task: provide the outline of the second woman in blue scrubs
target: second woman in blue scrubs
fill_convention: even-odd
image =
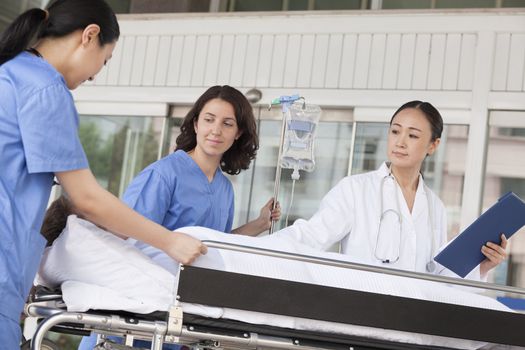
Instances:
[[[280,211],[279,207],[271,213],[272,199],[261,210],[261,215],[256,219],[232,231],[234,208],[234,194],[232,185],[223,172],[233,175],[239,174],[241,170],[247,169],[258,148],[258,137],[256,131],[256,124],[251,105],[240,91],[226,85],[212,87],[200,96],[186,116],[181,127],[181,133],[176,140],[177,146],[175,152],[145,168],[132,182],[125,193],[123,199],[130,207],[172,231],[185,226],[202,226],[220,231],[251,235],[256,235],[270,228],[270,219],[279,219]]]
[[[278,220],[280,216],[279,205],[272,211],[273,200],[271,198],[262,209],[258,218],[232,231],[234,211],[234,193],[231,182],[222,172],[235,175],[248,168],[250,163],[255,157],[258,146],[256,124],[251,105],[241,92],[229,86],[212,86],[200,96],[186,116],[181,127],[181,133],[176,140],[177,146],[175,152],[146,167],[131,183],[125,193],[123,199],[130,207],[152,220],[171,230],[187,226],[202,226],[220,231],[254,236],[268,229],[272,220]],[[136,245],[151,257],[160,252],[146,243],[137,240]],[[96,341],[96,335],[88,338],[84,338],[79,349],[92,349]],[[135,346],[149,347],[148,343],[136,341]],[[166,344],[163,349],[178,349],[179,346]]]

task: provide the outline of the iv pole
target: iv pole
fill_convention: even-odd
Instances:
[[[281,104],[283,118],[282,119],[282,123],[278,155],[275,177],[274,190],[274,200],[272,206],[272,212],[277,204],[280,186],[281,171],[281,167],[279,163],[281,158],[283,149],[285,132],[286,130],[286,114],[290,106],[296,101],[300,99],[305,99],[297,95],[293,95],[289,96],[281,96],[271,101],[268,109],[270,110],[272,106]],[[274,225],[275,223],[272,219],[269,234],[272,234],[274,230]]]

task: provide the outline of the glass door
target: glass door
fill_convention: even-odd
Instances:
[[[483,212],[495,203],[501,196],[510,191],[518,195],[521,199],[525,200],[525,163],[522,158],[525,153],[525,111],[491,111],[489,119],[489,129],[482,209]],[[494,269],[489,279],[494,283],[525,287],[525,227],[514,234],[509,243],[511,248],[506,250],[510,253],[507,260]]]
[[[164,141],[164,124],[167,117],[125,116],[80,115],[79,136],[89,161],[90,167],[100,184],[117,196],[121,196],[134,176],[149,164],[157,160],[162,152]]]

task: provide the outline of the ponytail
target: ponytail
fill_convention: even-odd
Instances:
[[[51,37],[58,38],[68,35],[78,30],[82,30],[92,23],[100,27],[99,40],[100,46],[117,41],[120,34],[118,22],[112,8],[103,0],[56,0],[50,2],[47,11],[37,8],[26,11],[17,18],[9,26],[0,36],[0,66],[34,44],[35,40]]]
[[[29,47],[37,37],[47,19],[47,12],[37,8],[26,11],[13,21],[4,32],[0,36],[0,65],[15,57],[17,55]]]

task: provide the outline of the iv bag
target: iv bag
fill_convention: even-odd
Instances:
[[[319,106],[306,104],[302,102],[295,102],[290,106],[285,114],[286,120],[286,125],[285,132],[282,155],[279,161],[281,167],[284,168],[302,170],[310,172],[314,170],[315,165],[314,156],[314,140],[318,124],[321,114],[321,110]]]

